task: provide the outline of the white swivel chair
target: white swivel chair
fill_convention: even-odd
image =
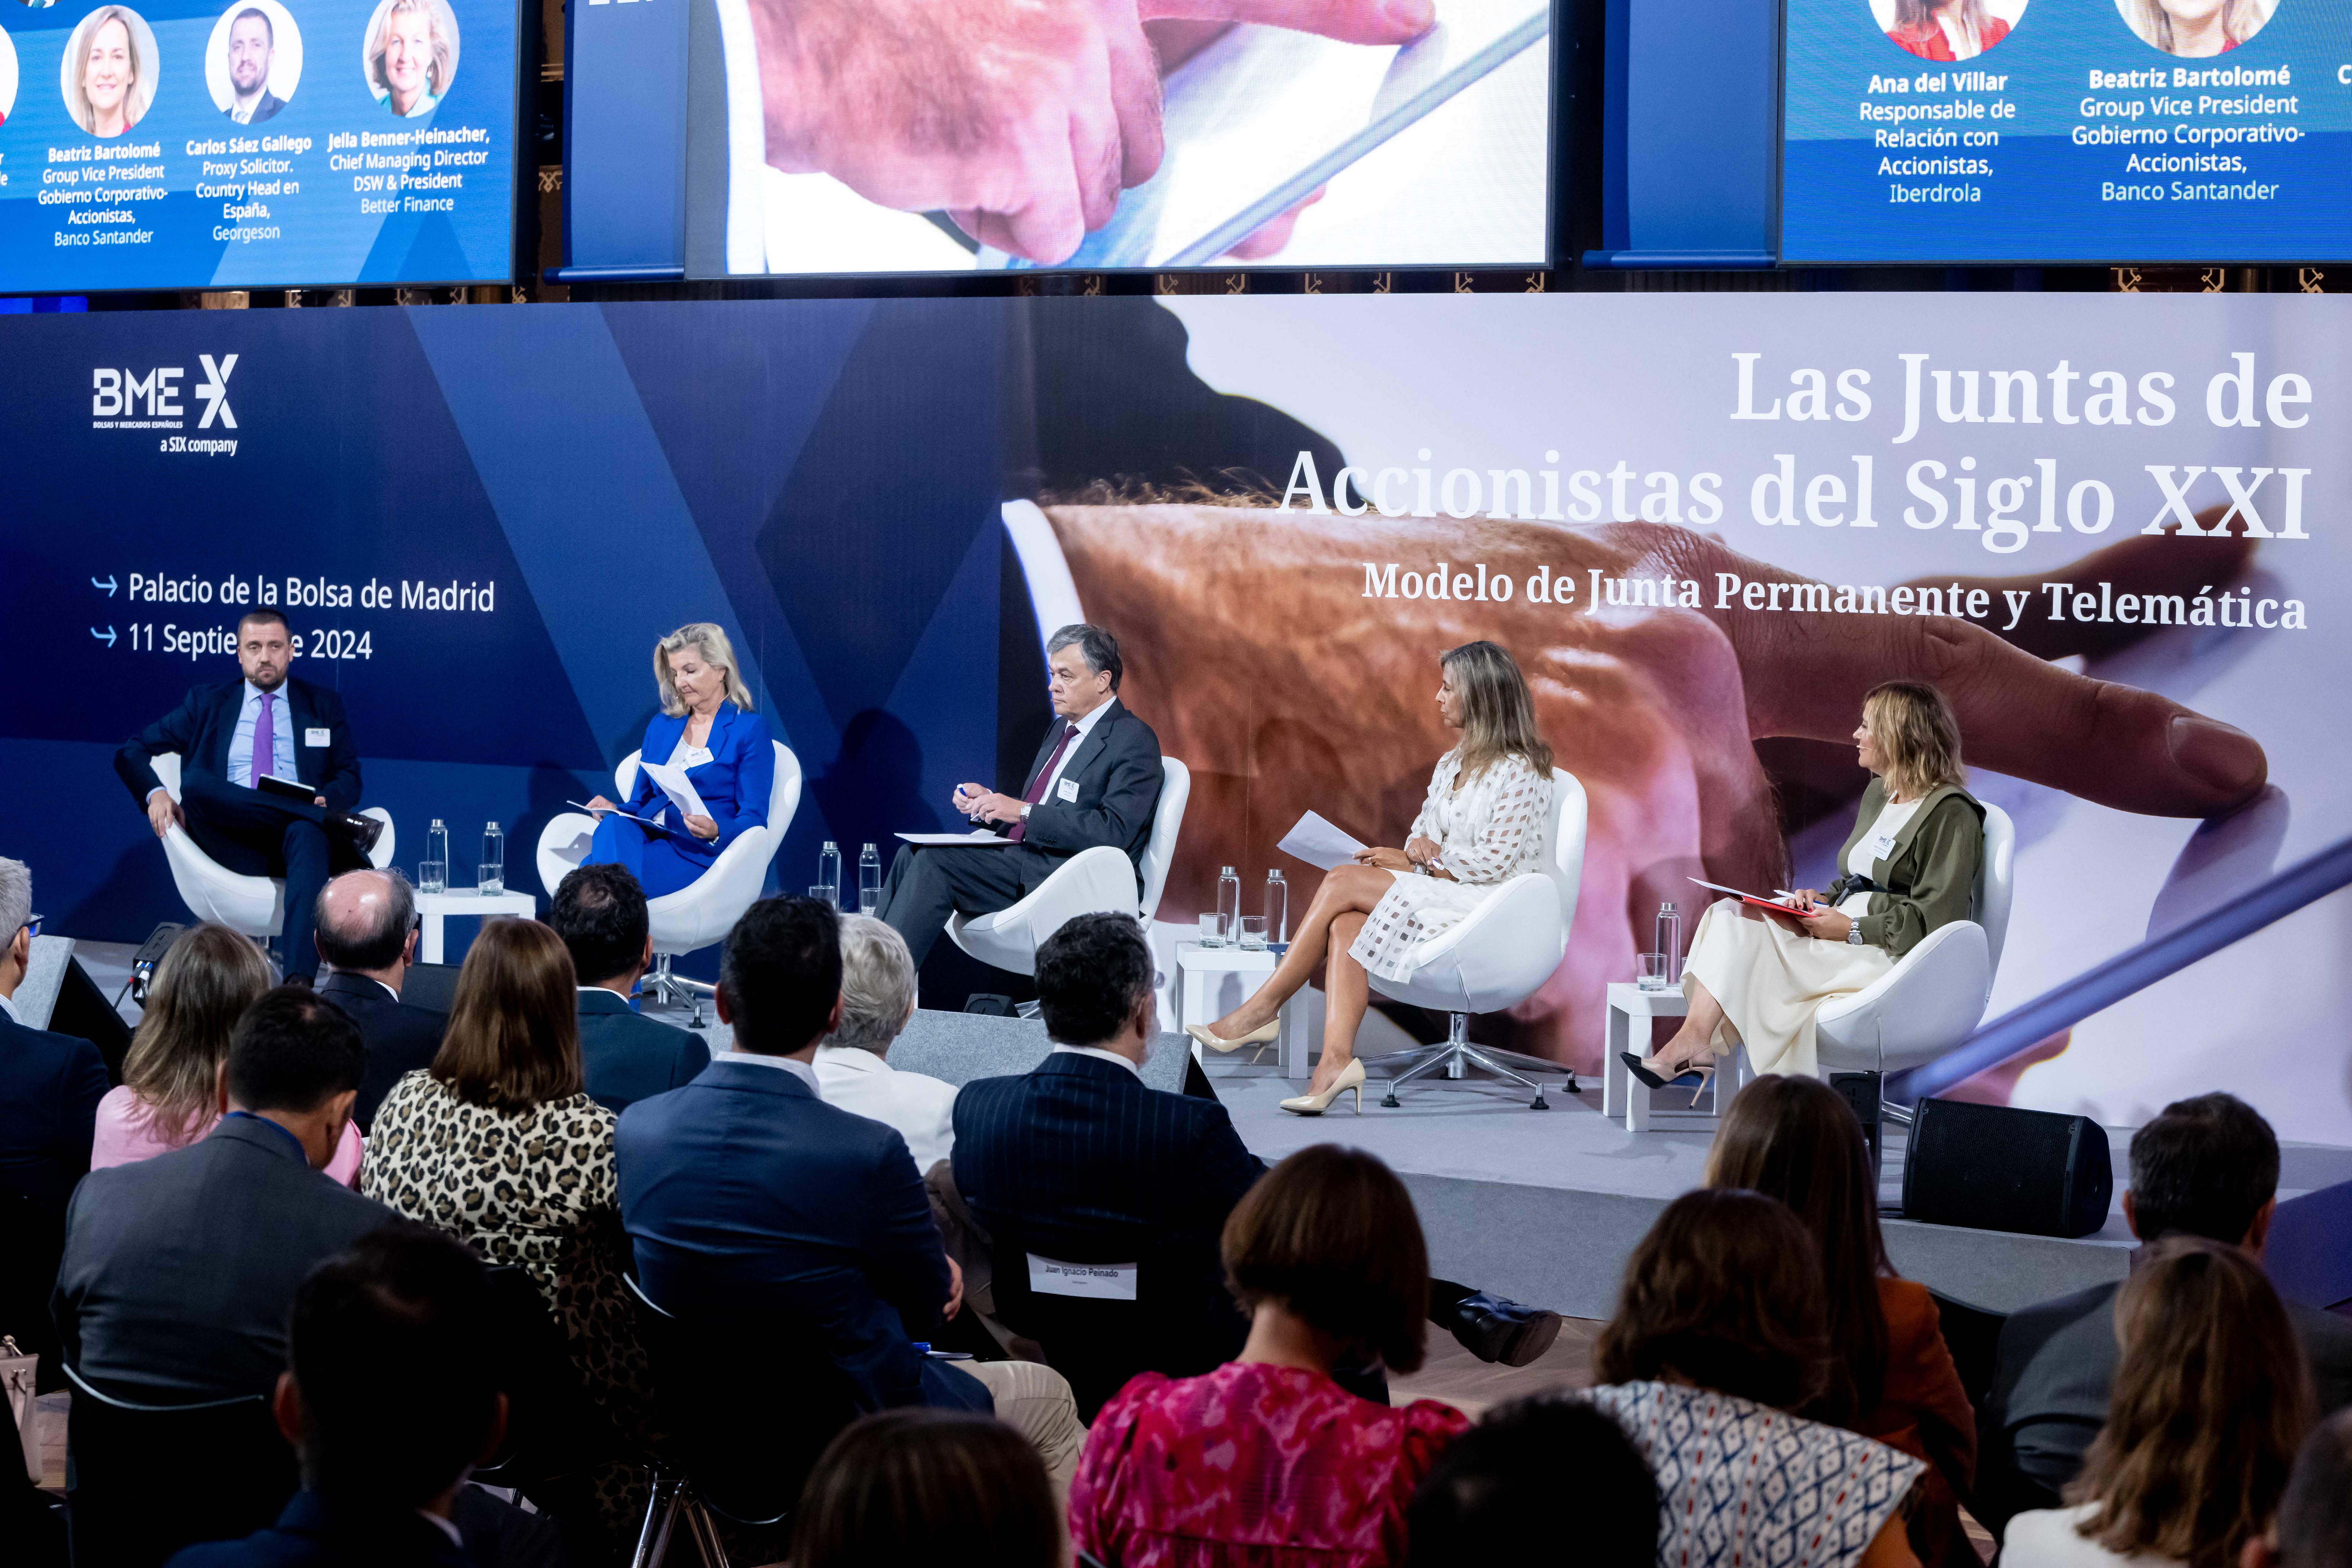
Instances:
[[[1163,784],[1141,861],[1141,885],[1126,853],[1113,847],[1097,846],[1079,852],[1053,872],[1037,889],[1004,910],[975,917],[952,916],[946,930],[959,948],[987,964],[1021,974],[1034,974],[1036,949],[1068,920],[1087,912],[1134,913],[1147,928],[1156,913],[1189,797],[1191,774],[1185,763],[1163,756]]]
[[[1544,863],[1539,869],[1509,879],[1471,916],[1419,946],[1412,973],[1402,983],[1369,975],[1370,988],[1393,1000],[1448,1014],[1448,1040],[1386,1059],[1402,1066],[1391,1073],[1382,1106],[1398,1107],[1397,1088],[1441,1070],[1449,1079],[1463,1078],[1466,1062],[1535,1090],[1530,1109],[1549,1109],[1539,1085],[1523,1073],[1566,1071],[1553,1061],[1467,1043],[1468,1016],[1507,1009],[1529,997],[1551,977],[1563,959],[1578,901],[1587,829],[1587,799],[1580,783],[1565,770],[1554,769],[1555,795]]]
[[[254,939],[264,940],[283,935],[285,912],[285,885],[282,879],[230,872],[213,860],[177,823],[163,837],[167,859],[178,893],[198,920],[215,922]],[[385,826],[367,858],[379,869],[392,863],[397,840],[391,816],[383,807],[366,807],[358,814],[381,820]],[[178,753],[165,752],[152,756],[152,767],[171,799],[180,803],[182,760]]]
[[[646,981],[650,994],[667,1005],[684,996],[694,1004],[694,1024],[701,1023],[699,997],[711,992],[709,984],[675,975],[672,958],[719,942],[761,894],[770,865],[795,814],[803,785],[802,769],[793,751],[774,742],[774,775],[765,826],[745,831],[721,851],[709,868],[687,888],[648,900],[648,914],[656,963]],[[551,899],[563,877],[579,866],[589,851],[596,821],[583,813],[562,813],[550,821],[540,836],[535,858],[541,884]],[[633,752],[615,769],[616,799],[626,802],[636,784],[640,753]]]

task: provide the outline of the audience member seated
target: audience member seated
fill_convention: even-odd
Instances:
[[[1818,1405],[1838,1372],[1838,1358],[1830,1342],[1822,1269],[1805,1226],[1780,1201],[1743,1190],[1699,1189],[1671,1203],[1629,1259],[1616,1312],[1595,1344],[1597,1387],[1581,1395],[1614,1416],[1650,1462],[1662,1502],[1656,1563],[1685,1568],[1770,1564],[1782,1568],[1906,1568],[1913,1563],[1900,1512],[1925,1464],[1870,1438],[1795,1415]]]
[[[93,1125],[101,1099],[108,1091],[108,1074],[96,1047],[87,1040],[25,1026],[14,1000],[29,965],[32,910],[31,873],[23,862],[0,858],[0,1193],[27,1199],[48,1216],[61,1215],[76,1184],[89,1169]]]
[[[274,1526],[242,1540],[189,1547],[173,1557],[170,1568],[482,1568],[463,1542],[452,1511],[467,1470],[495,1453],[505,1426],[507,1402],[499,1386],[491,1296],[482,1264],[462,1246],[423,1226],[394,1223],[312,1270],[292,1303],[289,1367],[276,1383],[275,1412],[278,1426],[299,1451],[303,1485]]]
[[[863,1416],[835,1437],[808,1478],[793,1523],[790,1559],[793,1568],[938,1568],[962,1563],[997,1568],[1056,1568],[1061,1557],[1062,1523],[1048,1478],[1034,1447],[1002,1421],[971,1412],[913,1407]]]
[[[1146,1369],[1181,1377],[1204,1373],[1238,1355],[1248,1330],[1224,1286],[1218,1243],[1229,1215],[1266,1168],[1244,1148],[1222,1104],[1145,1087],[1139,1070],[1158,1033],[1152,955],[1133,918],[1118,914],[1086,914],[1068,921],[1039,947],[1035,975],[1043,1018],[1055,1045],[1046,1060],[1028,1075],[972,1081],[956,1098],[951,1172],[963,1203],[998,1247],[1076,1262],[1152,1260],[1159,1331],[1118,1346],[1091,1348],[1126,1357],[1108,1378],[1097,1378],[1080,1414]],[[1559,1332],[1559,1316],[1442,1280],[1430,1281],[1431,1317],[1484,1360],[1521,1366],[1538,1357]],[[1008,1281],[995,1280],[1000,1302]]]
[[[1420,1486],[1408,1510],[1412,1568],[1486,1568],[1562,1560],[1572,1541],[1573,1559],[1582,1568],[1654,1568],[1658,1562],[1659,1500],[1649,1465],[1613,1419],[1583,1402],[1540,1396],[1501,1405],[1448,1446]],[[1562,1479],[1573,1478],[1573,1521],[1563,1529]]]
[[[1383,1568],[1406,1562],[1405,1510],[1415,1488],[1446,1443],[1469,1424],[1452,1405],[1419,1400],[1399,1409],[1361,1400],[1331,1379],[1336,1365],[1376,1363],[1402,1374],[1418,1370],[1424,1357],[1429,1283],[1425,1245],[1409,1194],[1385,1164],[1369,1153],[1323,1143],[1289,1155],[1241,1199],[1223,1226],[1221,1254],[1232,1292],[1251,1323],[1238,1358],[1209,1373],[1179,1380],[1147,1372],[1128,1384],[1095,1417],[1070,1500],[1073,1545],[1121,1568],[1275,1568],[1307,1558],[1331,1568]]]
[[[446,1024],[440,1014],[402,1002],[406,972],[415,961],[417,920],[413,890],[398,869],[362,869],[345,873],[331,880],[320,892],[315,912],[314,944],[332,973],[319,979],[316,986],[359,1024],[369,1061],[353,1117],[363,1131],[372,1127],[378,1106],[403,1075],[431,1063]]]
[[[2298,1447],[2311,1425],[2312,1398],[2304,1362],[2278,1298],[2258,1266],[2234,1246],[2186,1234],[2158,1242],[2118,1294],[2114,1317],[2120,1343],[2106,1423],[2090,1447],[2082,1472],[2065,1489],[2065,1509],[2023,1511],[2009,1521],[2002,1542],[2005,1568],[2107,1568],[2164,1561],[2197,1568],[2239,1568],[2250,1543],[2260,1543],[2281,1502]]]
[[[842,968],[837,916],[829,904],[804,899],[769,899],[752,906],[729,936],[716,1000],[734,1039],[690,1085],[634,1104],[620,1118],[616,1144],[620,1202],[644,1289],[655,1302],[680,1319],[763,1317],[779,1331],[814,1335],[867,1410],[921,1405],[994,1412],[1036,1445],[1050,1473],[1066,1481],[1084,1436],[1065,1381],[1049,1368],[1023,1362],[951,1363],[929,1358],[914,1345],[961,1306],[961,1284],[942,1249],[923,1185],[903,1138],[889,1127],[824,1103],[811,1062],[818,1041],[840,1024]]]
[[[575,969],[579,1044],[586,1090],[596,1101],[616,1114],[635,1101],[689,1083],[709,1062],[709,1049],[701,1037],[636,1013],[630,999],[653,960],[646,898],[635,876],[617,862],[583,866],[565,876],[558,885],[547,920],[569,951]]]
[[[147,1160],[90,1173],[73,1196],[54,1313],[71,1365],[100,1389],[146,1404],[192,1403],[268,1392],[286,1363],[286,1322],[297,1287],[310,1268],[394,1218],[389,1209],[320,1174],[338,1149],[365,1066],[361,1036],[348,1016],[306,986],[283,986],[267,993],[246,1012],[233,1032],[226,1069],[228,1114],[201,1141]]]
[[[153,973],[146,1003],[124,1062],[124,1083],[108,1092],[99,1105],[89,1164],[93,1170],[140,1162],[192,1143],[209,1134],[226,1109],[222,1074],[236,1023],[275,984],[268,960],[250,939],[218,924],[204,923],[176,939]],[[326,1173],[347,1186],[354,1184],[363,1157],[363,1140],[354,1122],[347,1122]]]
[[[2297,1455],[2273,1527],[2259,1550],[2246,1560],[2244,1568],[2352,1568],[2352,1412],[2342,1412],[2315,1426]]]
[[[2106,1418],[2117,1357],[2116,1308],[2119,1287],[2109,1283],[2015,1312],[2001,1330],[1993,1377],[1980,1413],[1979,1485],[1970,1510],[1997,1534],[2013,1512],[2055,1506]],[[2231,1096],[2216,1092],[2176,1102],[2138,1130],[2129,1145],[2130,1184],[2122,1204],[2126,1221],[2144,1245],[2184,1234],[2237,1246],[2259,1264],[2272,1221],[2281,1165],[2276,1135],[2256,1110]],[[2290,1301],[2284,1306],[2312,1374],[2318,1414],[2326,1415],[2352,1404],[2352,1321]]]
[[[1937,1305],[1926,1286],[1897,1277],[1886,1255],[1878,1222],[1876,1173],[1860,1125],[1843,1097],[1812,1077],[1767,1076],[1739,1091],[1709,1148],[1706,1185],[1757,1191],[1788,1205],[1810,1231],[1823,1268],[1830,1336],[1838,1354],[1828,1395],[1807,1415],[1870,1436],[1928,1463],[1906,1522],[1913,1552],[1930,1568],[1979,1568],[1979,1560],[1960,1527],[1958,1507],[1974,1482],[1975,1415],[1940,1330]]]
[[[917,975],[906,941],[892,927],[872,917],[845,913],[841,918],[843,972],[841,1022],[818,1047],[814,1062],[821,1094],[826,1102],[895,1128],[906,1140],[918,1170],[925,1173],[950,1154],[953,1141],[952,1113],[957,1087],[928,1075],[897,1069],[886,1059],[891,1043],[913,1018],[917,1004]]]

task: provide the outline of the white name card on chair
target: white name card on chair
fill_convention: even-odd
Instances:
[[[1139,1264],[1087,1264],[1051,1259],[1033,1253],[1027,1255],[1030,1288],[1032,1292],[1109,1300],[1137,1300]]]

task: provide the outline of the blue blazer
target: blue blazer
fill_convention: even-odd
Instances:
[[[672,810],[663,830],[679,853],[706,866],[747,829],[765,826],[774,782],[775,756],[772,734],[764,719],[722,700],[705,742],[712,760],[687,772],[719,831],[716,841],[701,840],[684,828]],[[685,731],[688,719],[657,712],[647,726],[640,760],[666,764]],[[667,798],[641,767],[633,794],[625,805],[630,812],[650,819],[667,805]]]
[[[89,1171],[97,1107],[110,1085],[97,1047],[79,1037],[26,1027],[0,1013],[0,1193],[21,1194],[60,1218],[75,1186]]]
[[[191,689],[179,708],[125,742],[116,754],[116,771],[141,806],[160,784],[151,760],[161,752],[179,752],[184,769],[201,771],[226,781],[229,754],[242,709],[245,681],[241,679]],[[281,688],[293,724],[297,777],[325,798],[329,811],[346,813],[355,809],[362,790],[360,763],[341,698],[335,690],[290,676]],[[326,732],[326,745],[315,747],[309,742],[319,731]]]
[[[608,990],[592,988],[580,991],[577,997],[578,1033],[586,1091],[594,1100],[617,1113],[636,1101],[687,1085],[709,1065],[710,1054],[703,1039],[691,1032],[646,1017],[632,1009],[627,1000]]]
[[[927,1360],[909,1342],[930,1337],[950,1290],[950,1272],[925,1190],[903,1137],[892,1128],[824,1103],[794,1073],[721,1058],[682,1088],[635,1102],[620,1115],[614,1140],[619,1200],[643,1286],[656,1303],[679,1316],[772,1317],[777,1331],[804,1335],[822,1344],[852,1385],[862,1410],[925,1404],[992,1408],[978,1381]]]

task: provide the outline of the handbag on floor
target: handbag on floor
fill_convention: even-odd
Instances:
[[[20,1439],[23,1462],[28,1480],[37,1486],[42,1478],[42,1458],[37,1427],[37,1379],[39,1356],[20,1352],[13,1336],[0,1336],[0,1392],[5,1392],[6,1404]]]

